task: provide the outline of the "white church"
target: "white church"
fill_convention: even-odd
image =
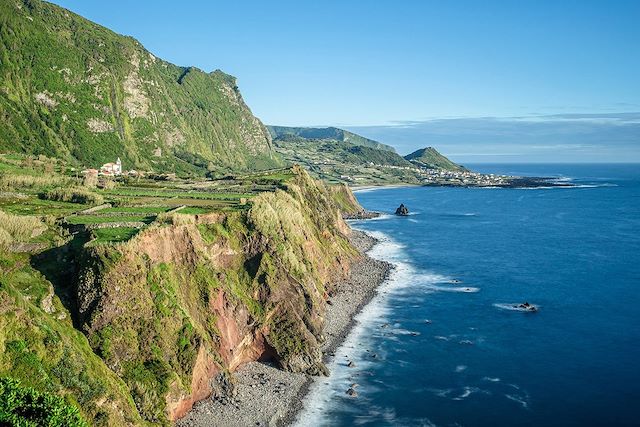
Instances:
[[[110,162],[105,164],[101,166],[100,170],[100,174],[103,175],[112,175],[116,176],[118,175],[122,175],[122,163],[120,158],[118,157],[115,163]]]

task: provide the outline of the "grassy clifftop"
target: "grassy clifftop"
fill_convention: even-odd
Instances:
[[[218,71],[207,73],[192,67],[179,67],[155,57],[133,38],[122,36],[57,6],[38,0],[0,0],[0,150],[55,157],[94,167],[121,156],[126,168],[164,170],[181,173],[221,172],[227,170],[253,170],[277,166],[281,163],[272,149],[270,134],[244,103],[233,77]]]
[[[269,188],[251,196],[244,206],[201,209],[195,206],[172,212],[156,206],[120,206],[104,209],[105,213],[72,215],[63,220],[52,213],[64,208],[62,216],[74,208],[63,202],[51,202],[49,216],[22,215],[22,205],[40,209],[34,200],[23,198],[21,204],[2,206],[19,214],[7,214],[0,229],[19,244],[0,244],[0,377],[10,377],[39,392],[60,395],[91,425],[121,425],[168,424],[186,412],[194,402],[212,393],[211,378],[225,378],[243,362],[271,358],[285,369],[317,374],[325,372],[319,349],[326,296],[331,290],[331,280],[347,273],[351,260],[358,256],[345,237],[350,232],[339,212],[360,208],[347,187],[330,189],[298,167],[276,173],[234,179],[235,185],[250,179],[244,186]],[[77,227],[83,225],[140,215],[156,215],[148,225],[127,239],[97,242]],[[46,238],[47,247],[36,246]]]

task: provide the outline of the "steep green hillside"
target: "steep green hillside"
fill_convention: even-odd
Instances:
[[[329,182],[340,182],[352,184],[381,184],[418,183],[418,179],[415,166],[393,151],[384,150],[358,145],[334,139],[309,139],[290,134],[284,134],[274,139],[275,150],[289,162],[302,165],[316,177]]]
[[[195,401],[206,398],[212,391],[212,377],[226,378],[243,362],[269,357],[286,369],[314,374],[325,372],[320,349],[325,300],[332,289],[331,282],[347,273],[351,261],[358,256],[345,237],[350,232],[339,213],[361,210],[348,187],[331,188],[313,179],[299,167],[261,173],[230,176],[214,181],[201,179],[162,181],[141,178],[94,185],[68,174],[69,168],[61,161],[42,157],[38,159],[13,154],[0,156],[0,397],[10,394],[10,401],[0,400],[0,425],[9,420],[60,417],[79,421],[36,425],[84,425],[80,418],[95,426],[167,425],[187,412]],[[43,396],[49,401],[31,411],[33,402]],[[94,206],[104,200],[112,205]]]
[[[428,147],[426,148],[420,149],[406,156],[405,159],[418,166],[433,169],[442,169],[450,171],[465,171],[466,168],[453,162],[441,154],[433,147]]]
[[[268,126],[269,131],[274,139],[287,139],[293,137],[298,137],[306,139],[327,140],[332,140],[349,143],[353,145],[361,146],[385,151],[396,152],[394,148],[388,145],[375,141],[345,130],[333,127],[321,128],[295,127],[273,126]]]
[[[133,38],[122,36],[57,6],[38,0],[0,0],[0,151],[39,154],[60,158],[84,166],[96,166],[121,156],[125,169],[166,170],[183,174],[214,171],[263,169],[280,165],[280,161],[273,151],[270,134],[245,104],[237,88],[235,78],[218,71],[207,73],[192,67],[179,67],[155,57]]]

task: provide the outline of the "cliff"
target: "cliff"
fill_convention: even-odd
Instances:
[[[121,156],[127,169],[168,171],[186,174],[222,173],[229,170],[254,170],[279,166],[281,162],[273,150],[270,134],[244,103],[234,78],[218,70],[209,74],[193,67],[180,67],[157,58],[133,38],[119,35],[60,7],[38,0],[0,0],[0,150],[55,157],[82,165],[95,167]]]
[[[351,263],[358,255],[346,239],[350,229],[342,220],[332,192],[301,169],[295,167],[295,172],[284,188],[257,196],[247,211],[193,215],[173,214],[150,226],[125,244],[84,247],[78,259],[76,326],[86,335],[92,351],[91,355],[116,383],[125,385],[122,396],[111,394],[110,406],[135,404],[129,419],[165,424],[185,414],[194,402],[214,392],[210,380],[217,376],[221,385],[230,381],[229,374],[244,362],[270,358],[284,369],[318,375],[326,372],[320,353],[325,302],[333,281],[347,274]],[[108,412],[105,419],[112,425],[125,421]],[[91,403],[78,402],[92,420]],[[349,207],[350,196],[339,201],[343,209]]]

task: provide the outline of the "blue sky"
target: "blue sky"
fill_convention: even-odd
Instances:
[[[479,160],[492,143],[499,159],[510,153],[527,161],[530,144],[555,146],[582,144],[580,149],[566,151],[569,160],[584,161],[594,158],[640,161],[638,124],[625,125],[625,137],[612,144],[606,133],[609,125],[614,135],[629,118],[623,114],[603,125],[599,116],[640,111],[640,1],[363,1],[195,1],[187,2],[58,0],[54,2],[125,35],[132,35],[156,55],[179,65],[194,65],[208,72],[218,68],[236,76],[242,93],[255,114],[266,123],[284,125],[333,125],[360,130],[370,136],[377,135],[403,153],[424,145],[435,145],[460,161]],[[553,143],[523,138],[532,120],[552,123],[545,131],[558,130]],[[572,126],[572,120],[559,121],[557,116],[577,112],[583,125],[593,123],[592,131]],[[444,124],[450,128],[446,138],[436,132],[406,132],[407,126],[422,129]],[[541,161],[558,151],[540,149],[535,158]],[[505,122],[522,128],[517,132],[505,130]],[[473,133],[484,136],[469,139],[470,126],[478,127]],[[586,131],[591,137],[589,144],[579,141]],[[464,124],[460,135],[455,135],[456,126]],[[499,149],[495,140],[508,140]]]

